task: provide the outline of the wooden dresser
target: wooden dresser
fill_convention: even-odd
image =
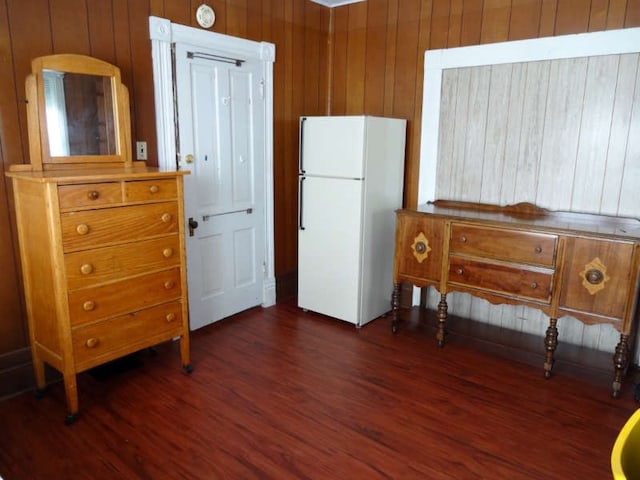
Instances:
[[[74,55],[57,55],[33,60],[34,73],[27,81],[29,112],[31,165],[15,165],[7,174],[12,180],[25,296],[34,369],[39,395],[45,388],[45,362],[62,373],[68,409],[66,423],[73,423],[79,410],[76,374],[109,361],[168,340],[179,338],[182,367],[190,373],[189,335],[184,238],[183,172],[165,172],[131,161],[128,126],[128,103],[125,89],[119,82],[119,70],[96,59]],[[112,153],[51,156],[46,138],[51,133],[40,127],[44,121],[40,75],[44,70],[78,71],[87,76],[92,73],[112,91],[110,102],[114,125],[109,142],[117,144]]]
[[[620,332],[620,340],[613,355],[614,373],[612,395],[618,397],[634,341],[637,321],[635,312],[638,295],[640,268],[640,221],[635,219],[576,213],[548,211],[529,204],[501,207],[490,205],[436,200],[415,210],[401,210],[397,212],[394,284],[392,299],[392,330],[397,331],[400,312],[400,286],[403,281],[421,287],[434,286],[441,295],[436,315],[438,320],[437,341],[439,346],[444,346],[447,315],[447,293],[454,291],[465,292],[493,303],[504,303],[529,306],[542,310],[550,319],[544,340],[545,355],[544,372],[546,378],[550,377],[558,340],[557,322],[560,317],[569,315],[589,324],[610,323]]]

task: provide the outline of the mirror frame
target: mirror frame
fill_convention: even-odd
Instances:
[[[120,70],[116,66],[92,57],[75,54],[58,54],[39,57],[32,60],[32,73],[26,78],[27,112],[31,166],[32,170],[37,171],[59,168],[82,167],[132,167],[129,100],[128,89],[121,83]],[[70,73],[103,76],[111,78],[111,87],[116,153],[112,155],[93,155],[51,156],[48,130],[47,126],[43,74],[44,69]]]

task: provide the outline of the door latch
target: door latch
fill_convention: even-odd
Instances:
[[[194,231],[197,227],[198,229],[198,222],[191,217],[188,219],[189,235],[191,237],[195,236],[194,235]]]

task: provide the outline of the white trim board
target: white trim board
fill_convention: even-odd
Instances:
[[[418,194],[418,205],[435,199],[442,75],[444,69],[548,60],[640,52],[640,28],[625,29],[497,43],[448,49],[428,50],[425,54],[419,175]]]

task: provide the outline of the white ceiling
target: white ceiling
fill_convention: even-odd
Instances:
[[[316,3],[324,5],[331,8],[334,7],[365,1],[366,0],[310,0]]]

